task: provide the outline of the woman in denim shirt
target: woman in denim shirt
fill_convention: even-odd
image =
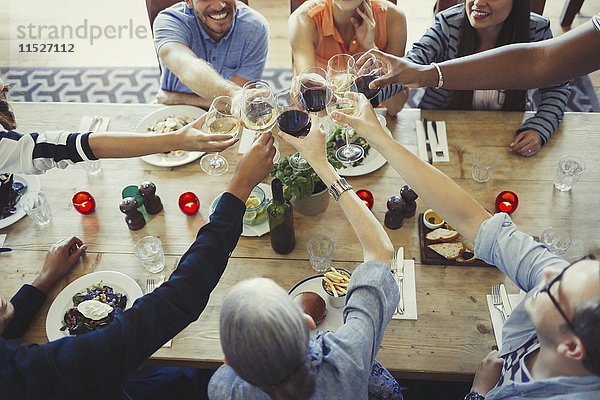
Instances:
[[[340,115],[334,117],[350,125],[376,149],[413,188],[424,201],[468,240],[475,241],[475,256],[498,267],[522,289],[528,292],[526,300],[516,307],[503,328],[502,370],[487,379],[477,379],[467,399],[543,398],[548,399],[600,399],[600,262],[587,259],[570,264],[533,240],[531,236],[519,231],[507,214],[501,213],[492,216],[478,203],[452,180],[438,170],[428,165],[390,137],[381,129],[373,110],[366,100],[362,99],[359,115],[355,117]]]

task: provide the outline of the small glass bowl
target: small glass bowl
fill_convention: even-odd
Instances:
[[[253,188],[253,189],[248,200],[246,202],[246,210],[243,219],[243,223],[247,225],[256,225],[260,224],[265,221],[267,216],[266,211],[266,204],[267,202],[266,195],[263,189],[257,186]],[[253,207],[248,207],[248,204],[252,197],[258,198],[259,204]]]
[[[347,295],[346,294],[342,295],[334,296],[324,284],[324,277],[321,281],[323,289],[327,295],[327,301],[332,307],[337,308],[341,308],[345,306],[346,299]],[[346,273],[351,277],[351,273],[348,270],[340,268],[336,268],[337,271],[342,271]]]

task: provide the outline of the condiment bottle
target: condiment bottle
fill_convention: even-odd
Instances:
[[[267,212],[269,225],[271,236],[271,244],[274,251],[280,254],[286,254],[291,252],[295,247],[294,221],[292,205],[284,199],[283,192],[283,185],[282,181],[278,179],[274,179],[271,184],[273,198],[269,202],[267,206]]]

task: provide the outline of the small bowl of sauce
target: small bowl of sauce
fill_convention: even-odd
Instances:
[[[423,215],[423,219],[424,225],[430,229],[436,229],[441,227],[445,222],[440,216],[431,209],[428,209]]]

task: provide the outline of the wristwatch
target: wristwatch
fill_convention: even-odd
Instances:
[[[484,396],[476,392],[470,392],[465,396],[464,400],[484,400],[485,398]]]
[[[348,190],[352,190],[352,186],[349,184],[347,182],[344,178],[340,178],[331,185],[328,190],[329,194],[333,197],[335,201],[338,201],[342,193]]]

